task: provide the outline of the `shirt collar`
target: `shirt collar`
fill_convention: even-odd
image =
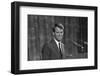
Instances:
[[[55,43],[56,42],[58,49],[59,47],[59,43],[61,43],[61,40],[60,42],[58,41],[54,38]]]

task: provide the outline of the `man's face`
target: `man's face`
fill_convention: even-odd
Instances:
[[[58,27],[55,28],[54,37],[57,39],[55,40],[61,41],[63,37],[63,33],[65,32],[62,31],[64,30]]]

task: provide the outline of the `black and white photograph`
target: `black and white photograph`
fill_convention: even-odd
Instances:
[[[36,73],[52,72],[67,71],[82,70],[97,69],[97,7],[93,6],[70,5],[58,4],[39,3],[25,2],[12,2],[11,7],[11,73],[16,74]]]
[[[28,59],[29,61],[36,60],[48,60],[65,59],[75,59],[84,58],[88,58],[88,42],[87,38],[88,36],[87,37],[88,33],[87,35],[88,27],[88,18],[86,17],[72,17],[68,16],[70,17],[64,16],[54,16],[38,15],[28,15]]]

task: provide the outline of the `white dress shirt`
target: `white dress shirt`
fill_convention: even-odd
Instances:
[[[54,38],[54,39],[56,43],[58,48],[59,48],[59,42],[60,44],[60,49],[62,49],[61,44],[62,46],[61,40],[60,42],[58,41]]]

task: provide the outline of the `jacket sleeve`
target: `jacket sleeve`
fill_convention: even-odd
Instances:
[[[42,52],[42,60],[50,60],[50,49],[48,45],[49,44],[45,44],[43,47]]]

